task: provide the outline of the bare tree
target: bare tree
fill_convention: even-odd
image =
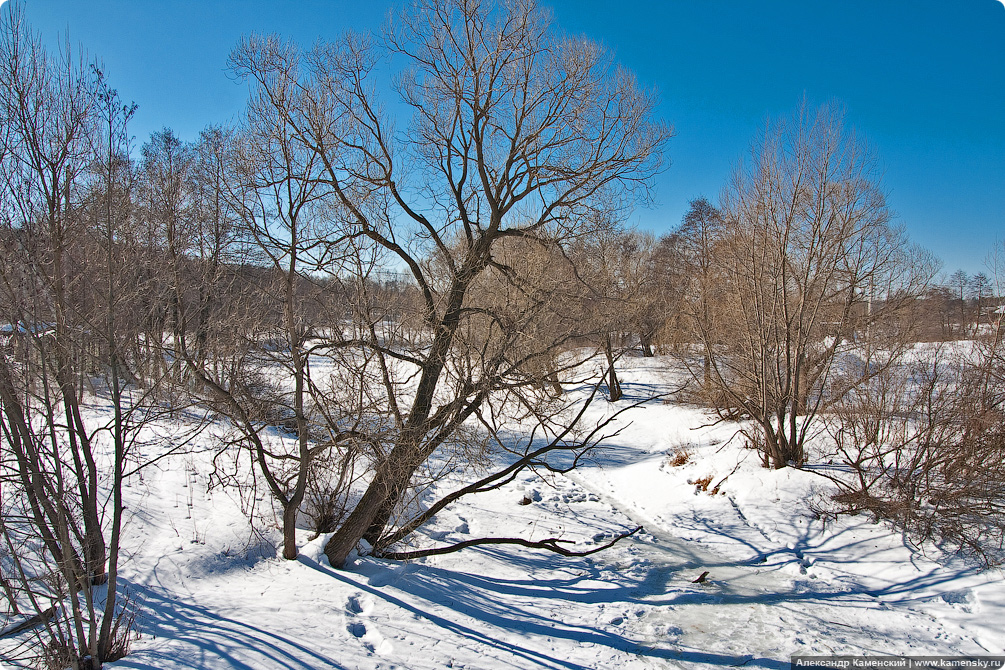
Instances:
[[[121,104],[96,65],[72,60],[68,46],[59,58],[51,58],[25,24],[21,8],[15,5],[0,29],[0,58],[4,62],[0,88],[0,109],[5,127],[1,186],[6,207],[0,230],[5,267],[0,284],[0,319],[9,330],[11,348],[0,353],[0,433],[2,444],[4,562],[0,566],[9,612],[35,612],[25,623],[42,626],[40,658],[58,667],[95,667],[121,656],[128,646],[128,630],[116,592],[123,505],[121,493],[127,449],[137,430],[136,405],[120,385],[127,367],[121,355],[121,319],[129,299],[122,293],[122,232],[128,219],[131,176],[126,129],[133,108]],[[86,420],[82,408],[86,391],[105,377],[114,414],[106,426]],[[107,454],[112,472],[104,473],[98,463]]]
[[[616,361],[637,343],[647,356],[652,356],[652,341],[655,330],[657,289],[652,273],[655,269],[652,264],[654,240],[651,235],[604,226],[598,229],[598,233],[573,245],[571,253],[577,268],[577,275],[582,280],[585,303],[583,318],[590,325],[598,350],[603,352],[607,364],[605,374],[609,401],[617,402],[623,395],[616,368]]]
[[[492,355],[467,356],[475,343],[462,341],[462,334],[493,333],[493,327],[472,326],[486,317],[500,327],[504,342],[511,326],[475,300],[478,280],[490,270],[517,286],[528,277],[495,256],[504,240],[519,238],[548,248],[588,233],[596,212],[626,205],[632,197],[645,195],[670,129],[650,119],[654,101],[594,43],[556,37],[533,2],[515,2],[493,7],[476,3],[446,1],[420,3],[397,19],[386,41],[390,51],[410,64],[398,90],[416,115],[407,135],[396,139],[368,87],[367,75],[374,59],[370,47],[354,37],[301,55],[274,38],[249,38],[231,57],[235,72],[252,80],[259,98],[272,102],[290,134],[314,151],[322,166],[318,179],[329,192],[330,212],[344,222],[342,243],[369,244],[407,270],[416,288],[423,337],[404,350],[390,345],[371,328],[327,345],[329,349],[355,349],[357,359],[370,361],[383,390],[380,430],[372,433],[373,473],[368,488],[325,547],[331,565],[340,566],[362,537],[379,547],[393,515],[413,489],[414,478],[431,456],[456,441],[468,421],[488,413],[494,394],[526,384],[528,366],[540,364],[540,355],[508,359],[505,346]],[[294,107],[279,92],[291,86],[299,90]]]
[[[183,143],[168,127],[152,134],[150,138],[141,148],[139,198],[141,205],[140,217],[145,227],[148,250],[147,260],[153,274],[150,284],[156,291],[150,306],[152,315],[147,334],[158,350],[167,344],[165,338],[179,338],[188,328],[187,317],[180,302],[183,291],[188,286],[185,259],[193,241],[192,200],[189,184],[194,162],[191,148]],[[169,372],[176,381],[181,382],[181,361],[176,358],[169,362]]]
[[[680,308],[688,320],[680,324],[686,342],[699,342],[702,348],[701,383],[703,392],[715,394],[708,399],[721,402],[721,396],[715,391],[712,376],[712,358],[716,349],[728,335],[718,330],[713,324],[713,316],[722,306],[724,285],[716,259],[721,252],[728,233],[721,212],[703,196],[691,201],[680,226],[675,233],[678,251],[677,258],[686,277]],[[689,350],[684,355],[692,355]]]
[[[103,305],[99,298],[99,313],[103,312],[104,339],[102,357],[106,362],[106,374],[113,415],[107,431],[112,443],[110,498],[108,531],[107,588],[94,659],[115,660],[128,650],[128,625],[119,629],[131,615],[120,616],[122,603],[117,600],[117,586],[124,506],[122,492],[127,466],[127,451],[143,421],[143,409],[123,386],[123,378],[134,379],[122,354],[124,338],[128,336],[125,320],[119,318],[135,294],[124,280],[123,274],[127,261],[132,203],[133,171],[128,157],[129,143],[128,124],[137,107],[133,104],[122,104],[115,90],[111,89],[98,70],[99,84],[95,113],[102,127],[95,137],[93,172],[97,173],[94,208],[99,225],[94,228],[103,252],[104,268],[97,264],[95,275],[104,275]]]
[[[716,255],[724,288],[722,306],[701,334],[705,349],[718,349],[723,355],[711,356],[711,381],[729,404],[751,417],[756,427],[751,438],[764,454],[765,463],[777,468],[804,463],[804,445],[819,412],[892,362],[908,341],[910,307],[933,273],[932,265],[909,246],[902,231],[893,226],[869,156],[855,137],[844,131],[839,114],[826,107],[813,111],[803,108],[792,121],[771,125],[753,149],[750,163],[739,167],[721,202],[729,233]],[[732,333],[719,343],[711,333]]]
[[[188,185],[191,195],[191,211],[192,238],[187,250],[187,256],[193,260],[194,305],[195,339],[193,354],[197,361],[204,361],[211,341],[219,338],[220,333],[210,333],[213,322],[220,324],[227,320],[213,317],[214,312],[226,309],[226,299],[234,281],[234,273],[228,269],[240,262],[240,217],[228,193],[227,180],[233,136],[232,130],[211,126],[202,131],[192,148],[193,163]]]
[[[975,305],[975,335],[980,333],[984,300],[990,296],[992,288],[992,282],[988,276],[983,272],[979,272],[970,278],[970,289]]]
[[[104,573],[105,548],[97,518],[97,468],[88,456],[91,452],[81,416],[78,366],[81,322],[75,306],[79,304],[79,268],[70,254],[74,243],[80,237],[81,221],[73,211],[74,188],[88,165],[97,88],[84,63],[74,63],[70,56],[54,61],[28,29],[19,8],[15,8],[3,25],[3,110],[8,132],[4,179],[17,215],[6,222],[19,227],[6,235],[11,251],[20,256],[24,282],[12,288],[8,314],[9,323],[22,325],[37,340],[47,334],[46,363],[50,363],[66,426],[70,426],[71,447],[81,464],[80,493],[87,539],[86,560],[96,579]],[[17,294],[27,288],[32,294]]]
[[[643,356],[648,357],[655,356],[665,342],[665,334],[680,318],[682,290],[686,274],[679,252],[679,239],[673,235],[665,235],[659,238],[646,234],[641,238],[637,257],[632,268],[638,290],[633,306],[631,320],[633,328],[637,333]]]
[[[302,142],[283,118],[284,110],[304,105],[292,74],[266,93],[263,89],[249,104],[247,120],[233,147],[229,174],[225,174],[228,207],[237,215],[237,228],[256,249],[268,272],[259,304],[275,310],[278,322],[265,325],[268,330],[247,333],[243,346],[234,352],[242,362],[273,367],[267,374],[285,373],[293,387],[286,391],[283,382],[269,384],[261,374],[222,374],[207,363],[217,361],[199,353],[206,340],[201,318],[206,314],[205,297],[199,294],[192,310],[201,322],[195,334],[195,349],[189,350],[187,327],[176,343],[177,351],[208,394],[207,400],[231,417],[241,432],[272,495],[282,508],[283,554],[286,559],[296,559],[296,525],[307,488],[314,457],[325,449],[310,444],[308,400],[317,393],[309,369],[309,340],[317,336],[320,289],[313,276],[322,271],[337,274],[342,259],[332,255],[338,247],[332,240],[336,235],[323,203],[328,190],[318,177],[321,165],[318,155]],[[291,454],[281,440],[269,440],[267,424],[278,421],[291,428],[296,444]],[[186,298],[180,288],[175,301],[184,320],[188,312]],[[281,58],[293,67],[297,59],[291,44]],[[344,440],[343,431],[337,431],[335,442]],[[179,257],[178,264],[189,261]]]
[[[961,337],[965,337],[968,329],[968,320],[966,305],[967,292],[970,284],[970,278],[964,270],[958,269],[948,277],[948,287],[958,301],[959,313],[959,332]]]

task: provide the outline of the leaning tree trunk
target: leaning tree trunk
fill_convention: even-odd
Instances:
[[[325,553],[332,567],[342,567],[349,554],[361,539],[379,537],[390,518],[391,512],[406,490],[413,473],[428,457],[425,441],[427,422],[432,410],[433,401],[454,335],[459,325],[464,297],[470,283],[485,265],[488,251],[487,243],[481,253],[473,252],[474,258],[458,274],[451,289],[449,302],[442,318],[437,324],[436,333],[417,387],[411,410],[393,449],[388,456],[378,467],[374,477],[363,496],[348,517],[325,546]]]

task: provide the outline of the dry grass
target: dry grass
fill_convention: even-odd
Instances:
[[[707,492],[708,488],[712,481],[714,475],[707,475],[707,476],[693,480],[693,484],[699,489],[703,492]]]
[[[680,447],[671,454],[667,456],[666,464],[671,467],[679,467],[684,465],[690,461],[692,455],[690,451],[687,447]]]

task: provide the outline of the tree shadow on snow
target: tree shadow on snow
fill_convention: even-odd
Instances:
[[[899,547],[909,552],[917,574],[907,579],[899,569],[886,578],[878,572],[881,568],[894,562],[887,554],[893,547],[876,545],[876,538],[866,535],[856,535],[856,529],[850,526],[833,533],[808,524],[796,538],[789,535],[787,544],[766,552],[751,541],[708,519],[701,519],[696,526],[746,547],[756,557],[745,563],[735,563],[763,571],[781,571],[787,568],[798,568],[801,576],[789,575],[791,579],[796,579],[800,590],[767,596],[766,602],[794,599],[818,598],[830,600],[842,597],[851,599],[862,596],[891,603],[907,603],[930,599],[959,589],[958,580],[979,575],[983,569],[977,563],[946,565],[933,560],[923,567],[916,563],[917,551],[901,536]],[[837,586],[830,589],[825,588],[833,581],[815,582],[809,573],[814,566],[822,566],[833,573]],[[843,565],[867,566],[865,570],[842,570]],[[870,588],[861,583],[865,578],[877,584]],[[743,524],[751,525],[744,519]]]
[[[137,624],[143,635],[142,639],[125,658],[115,663],[115,668],[144,669],[176,668],[193,670],[211,667],[228,667],[237,670],[258,670],[268,669],[301,670],[326,669],[343,670],[343,666],[319,653],[286,632],[297,627],[287,626],[278,630],[271,630],[222,615],[205,606],[180,600],[175,595],[154,586],[131,584],[127,587],[133,601],[139,604]],[[155,641],[164,637],[170,641],[161,645]]]
[[[519,660],[518,666],[578,670],[587,667],[557,655],[507,642],[505,638],[560,639],[586,646],[592,645],[645,658],[709,665],[759,667],[779,670],[789,667],[789,658],[739,656],[694,649],[627,629],[622,614],[643,606],[672,622],[677,607],[706,606],[710,622],[729,608],[745,609],[759,605],[783,610],[778,620],[819,621],[818,631],[861,627],[859,613],[893,604],[907,604],[958,588],[953,582],[977,571],[969,568],[935,569],[876,588],[867,588],[853,579],[815,580],[798,569],[817,552],[830,570],[838,569],[842,561],[868,564],[873,555],[865,540],[849,531],[816,535],[808,529],[791,547],[760,555],[750,563],[711,558],[706,550],[672,537],[631,538],[609,557],[603,553],[595,559],[558,559],[552,555],[506,547],[480,547],[467,550],[480,553],[479,565],[503,564],[529,577],[513,579],[422,564],[398,564],[363,558],[356,572],[340,572],[308,561],[310,566],[459,636]],[[885,650],[865,648],[874,640],[911,649],[909,634],[899,629],[861,640],[863,652],[880,653]],[[585,621],[569,621],[568,612],[587,612],[604,606],[610,614]],[[699,570],[712,570],[709,583],[691,583]],[[890,560],[879,556],[883,550],[875,549],[875,561]],[[836,615],[849,623],[829,620]]]
[[[788,660],[729,655],[677,647],[658,647],[650,640],[634,639],[622,632],[586,624],[569,623],[562,620],[561,612],[568,602],[591,605],[642,603],[637,594],[639,583],[631,580],[606,588],[599,588],[596,580],[600,573],[587,562],[573,562],[567,566],[578,574],[550,579],[502,579],[425,565],[412,564],[399,567],[367,558],[365,571],[374,573],[369,580],[359,573],[336,571],[301,556],[302,562],[374,597],[432,623],[475,644],[495,650],[510,658],[498,660],[506,666],[551,668],[557,670],[588,670],[592,668],[560,656],[508,642],[502,638],[512,636],[542,639],[562,639],[586,646],[592,645],[647,658],[725,666],[743,665],[778,670],[789,667]],[[524,561],[536,564],[534,571],[555,570],[554,559],[547,556],[535,557],[494,548],[477,548],[479,552],[512,565]],[[407,599],[397,597],[387,586],[407,595]],[[618,624],[613,620],[609,627],[616,630]]]

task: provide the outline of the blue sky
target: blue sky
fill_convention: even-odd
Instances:
[[[646,85],[660,90],[660,112],[677,130],[669,148],[671,167],[659,180],[654,209],[635,212],[633,223],[659,233],[678,224],[689,200],[701,194],[715,200],[736,160],[742,156],[766,118],[789,114],[804,96],[813,104],[837,101],[846,106],[846,122],[862,134],[879,158],[889,202],[914,239],[944,260],[946,270],[981,271],[990,245],[1005,238],[1005,6],[998,0],[844,0],[826,3],[816,0],[701,0],[613,2],[609,0],[557,0],[541,3],[553,8],[556,24],[566,32],[586,35],[607,45]],[[32,26],[52,45],[61,34],[103,61],[111,81],[123,97],[140,105],[131,129],[140,145],[154,130],[170,126],[184,139],[193,139],[205,125],[237,119],[244,102],[245,89],[226,77],[226,56],[241,35],[253,31],[282,33],[306,44],[350,29],[377,30],[394,3],[383,0],[26,0],[26,10]]]

